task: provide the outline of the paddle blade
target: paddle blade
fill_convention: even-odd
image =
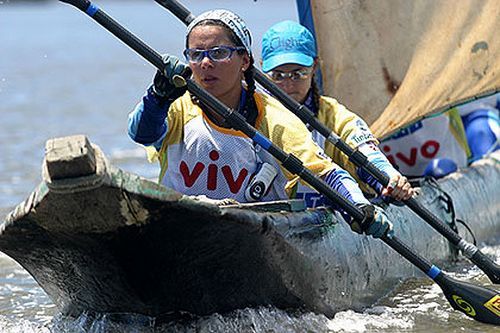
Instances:
[[[483,287],[477,286],[454,279],[442,273],[440,273],[434,280],[442,289],[446,297],[454,309],[455,309],[464,313],[470,317],[478,321],[489,324],[500,325],[500,294],[497,292]]]

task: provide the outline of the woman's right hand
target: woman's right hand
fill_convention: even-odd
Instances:
[[[360,207],[365,214],[363,221],[357,221],[355,220],[351,222],[351,229],[358,233],[365,233],[366,235],[370,235],[375,238],[379,238],[387,234],[391,234],[393,231],[393,226],[385,213],[380,207],[373,205],[361,205]]]
[[[387,187],[383,189],[381,194],[384,196],[389,196],[398,201],[402,201],[410,199],[415,193],[415,189],[412,188],[410,183],[409,183],[408,179],[400,174],[396,175],[391,178]]]
[[[157,98],[164,100],[169,99],[174,100],[183,95],[187,89],[185,85],[179,87],[174,84],[173,78],[177,75],[184,77],[190,75],[190,71],[189,67],[180,61],[177,57],[173,56],[166,55],[163,57],[164,67],[164,71],[162,72],[158,70],[153,80],[153,84],[152,89]]]

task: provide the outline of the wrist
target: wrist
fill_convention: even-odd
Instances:
[[[151,117],[157,118],[159,120],[163,121],[165,118],[168,111],[169,104],[167,105],[166,101],[158,97],[153,91],[152,87],[149,87],[146,94],[143,98],[143,113],[147,114]]]
[[[165,92],[162,91],[156,88],[154,84],[150,86],[147,91],[147,94],[154,99],[154,101],[158,103],[159,104],[164,100],[166,96]]]

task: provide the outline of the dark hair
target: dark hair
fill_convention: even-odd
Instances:
[[[250,64],[243,74],[244,74],[244,78],[247,88],[247,94],[246,103],[244,107],[247,111],[248,115],[247,121],[254,124],[257,116],[256,107],[254,97],[254,93],[256,88],[253,70],[254,61],[253,57],[249,53]],[[222,27],[226,31],[229,38],[232,43],[236,46],[245,46],[242,42],[233,31],[226,26],[223,22],[216,20],[209,19],[200,22],[194,27],[201,26],[218,26]],[[247,53],[247,50],[237,50],[238,54],[242,54]],[[186,48],[190,47],[188,46],[189,35],[186,35]]]
[[[316,109],[317,110],[319,110],[320,106],[320,102],[321,92],[318,84],[316,80],[316,75],[314,72],[312,79],[311,86],[313,97],[313,102]]]

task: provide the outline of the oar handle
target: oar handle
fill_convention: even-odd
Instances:
[[[189,10],[177,0],[166,1],[162,0],[154,0],[158,3],[170,11],[180,20],[187,25],[189,25],[194,19],[195,18]]]

